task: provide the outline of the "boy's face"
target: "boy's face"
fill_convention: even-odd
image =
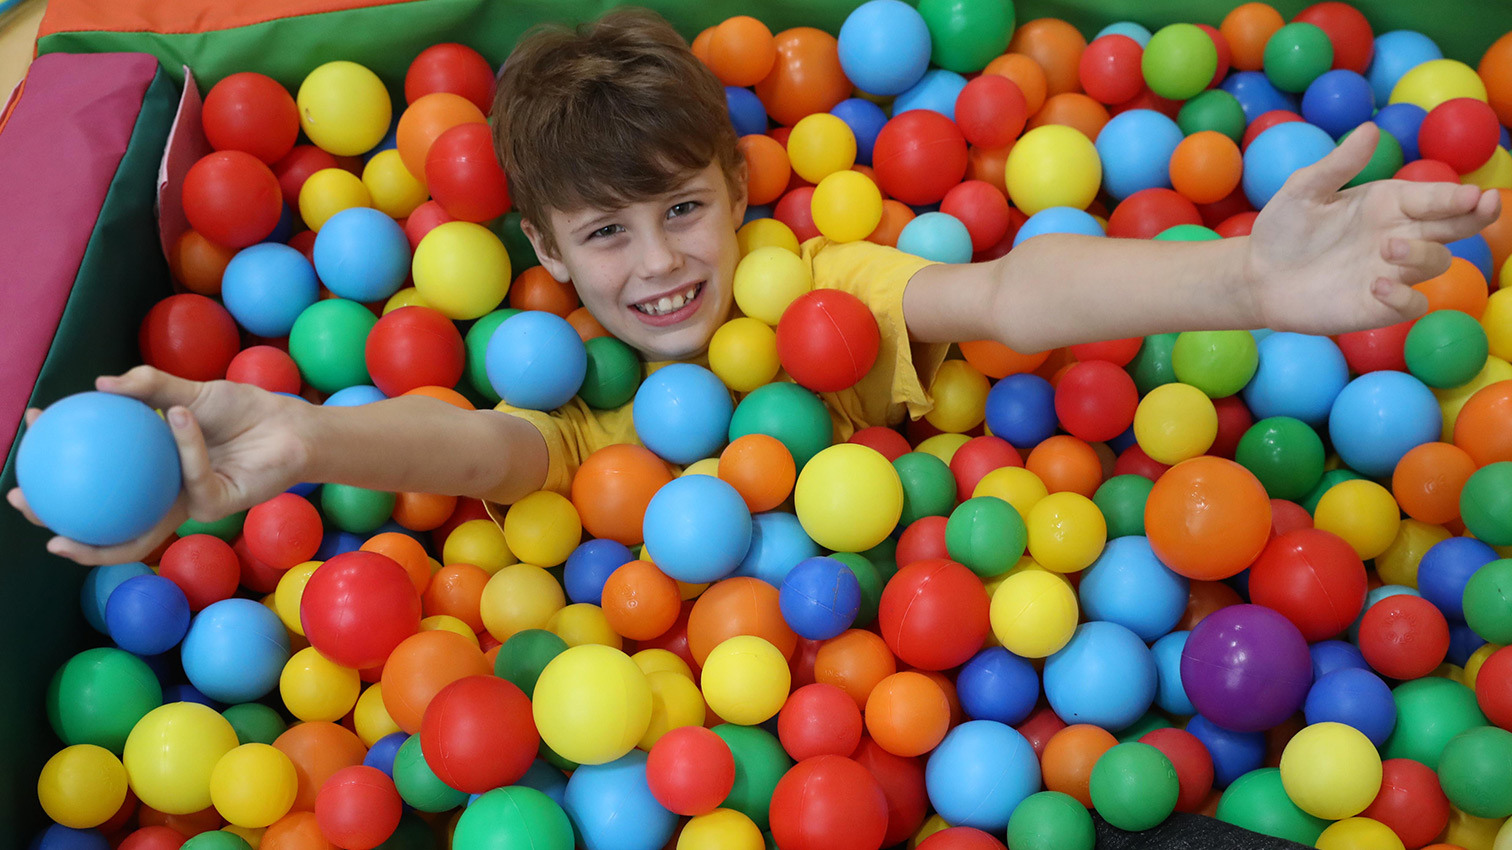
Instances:
[[[545,269],[559,281],[571,280],[585,308],[612,334],[652,361],[686,359],[704,352],[713,333],[726,320],[732,298],[732,281],[739,255],[736,232],[747,206],[743,194],[733,196],[717,161],[691,176],[668,194],[616,209],[549,210],[546,225],[555,234],[556,255],[545,250],[535,223],[523,223]]]

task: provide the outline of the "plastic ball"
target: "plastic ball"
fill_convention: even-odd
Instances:
[[[490,383],[504,401],[513,406],[536,410],[553,410],[569,401],[582,385],[587,369],[587,356],[582,340],[567,322],[554,314],[541,311],[525,311],[505,320],[494,333],[488,344],[487,360]]]
[[[672,479],[670,470],[655,454],[640,446],[621,445],[607,447],[587,456],[574,477],[571,495],[584,527],[590,535],[614,540],[626,545],[639,544],[643,539],[643,520],[650,501],[660,488]]]
[[[509,289],[511,264],[503,243],[490,231],[478,224],[464,221],[449,221],[432,228],[413,251],[412,270],[416,288],[427,304],[451,319],[476,319],[497,308]]]
[[[1008,157],[1006,168],[1006,181],[1010,198],[1018,208],[1030,215],[1050,207],[1066,206],[1078,209],[1085,208],[1093,199],[1102,178],[1102,166],[1092,141],[1078,131],[1062,125],[1045,125],[1027,131],[1015,144]]]
[[[1385,551],[1395,538],[1399,529],[1399,510],[1388,489],[1371,481],[1352,480],[1341,482],[1323,492],[1314,507],[1315,527],[1334,533],[1349,543],[1362,558],[1371,559]]]
[[[1167,757],[1151,745],[1131,742],[1117,745],[1102,755],[1092,770],[1090,786],[1091,799],[1098,813],[1118,828],[1133,831],[1152,828],[1167,818],[1175,808],[1180,791],[1176,770]]]
[[[1064,428],[1073,435],[1089,442],[1109,440],[1121,433],[1133,423],[1139,402],[1137,389],[1126,371],[1105,361],[1089,361],[1073,365],[1062,378],[1055,390],[1055,412]]]
[[[1072,573],[1091,565],[1103,550],[1107,537],[1106,522],[1091,499],[1074,492],[1060,492],[1048,495],[1034,504],[1025,518],[1028,539],[1027,548],[1030,556],[1047,569],[1059,573]]]
[[[1328,132],[1331,137],[1338,138],[1371,118],[1374,106],[1374,97],[1368,81],[1358,72],[1345,69],[1335,69],[1322,73],[1308,85],[1302,99],[1301,108],[1304,119]]]
[[[776,327],[787,308],[796,298],[812,289],[812,273],[808,265],[794,253],[776,245],[751,250],[737,265],[733,284],[734,298],[741,312],[770,326]]]
[[[94,745],[82,744],[66,747],[55,754],[43,765],[37,781],[37,794],[44,812],[56,823],[74,829],[90,829],[104,824],[122,807],[127,795],[127,774],[119,759],[110,751]]]
[[[933,261],[947,263],[964,263],[970,261],[973,251],[971,235],[964,224],[958,219],[944,212],[928,212],[918,216],[905,225],[897,240],[897,247],[901,250]]]
[[[123,650],[112,648],[94,648],[82,652],[65,662],[54,675],[48,687],[47,713],[50,724],[57,735],[66,745],[91,744],[119,753],[133,726],[145,715],[162,704],[162,688],[150,668],[138,658]]]
[[[1280,766],[1282,781],[1288,795],[1300,808],[1314,816],[1330,820],[1339,820],[1359,814],[1373,801],[1381,785],[1380,756],[1371,742],[1359,730],[1341,723],[1324,722],[1310,725],[1293,737],[1283,752]]]
[[[1304,122],[1289,122],[1276,125],[1264,131],[1245,148],[1242,185],[1247,198],[1256,209],[1262,208],[1278,192],[1293,173],[1322,159],[1335,145],[1325,130]]]
[[[655,850],[671,839],[678,817],[659,804],[648,787],[647,755],[637,751],[632,751],[623,757],[608,763],[584,766],[574,771],[568,782],[564,798],[565,808],[584,841],[607,850]]]
[[[384,315],[369,333],[365,343],[365,362],[374,384],[388,396],[394,397],[424,386],[451,387],[461,379],[465,363],[465,344],[454,324],[440,313],[425,307],[413,306],[398,309]]]
[[[815,557],[806,559],[793,568],[782,581],[779,600],[784,619],[799,636],[811,640],[824,640],[837,636],[851,626],[861,605],[861,590],[856,577],[845,564],[833,558]]]
[[[227,76],[213,86],[205,97],[202,115],[207,140],[215,150],[238,150],[252,154],[262,161],[271,164],[281,159],[292,149],[299,133],[299,115],[293,97],[276,81],[265,75],[252,72],[242,72]]]
[[[1362,812],[1362,816],[1387,825],[1405,845],[1422,846],[1444,831],[1450,816],[1450,804],[1442,790],[1437,776],[1431,768],[1410,759],[1388,759],[1383,761],[1381,789],[1374,801]]]
[[[283,209],[283,200],[277,177],[266,164],[251,154],[236,150],[227,150],[206,155],[191,166],[183,179],[183,209],[190,226],[201,235],[219,245],[229,248],[243,248],[264,240],[274,231]]]
[[[1444,661],[1449,645],[1449,629],[1443,614],[1429,601],[1412,594],[1400,594],[1379,600],[1367,608],[1361,621],[1358,643],[1366,659],[1375,670],[1393,679],[1412,679],[1427,675]]]
[[[1506,590],[1512,580],[1512,559],[1501,559],[1479,566],[1464,585],[1462,593],[1464,619],[1479,636],[1494,644],[1505,645],[1512,641],[1512,620],[1507,617],[1512,607],[1507,601]]]
[[[1035,375],[1008,375],[994,383],[988,395],[985,407],[987,424],[993,434],[1016,446],[1023,447],[1036,445],[1053,434],[1056,426],[1055,389],[1046,380]]]
[[[1237,145],[1221,133],[1211,130],[1203,130],[1186,136],[1172,152],[1169,168],[1172,187],[1179,193],[1194,203],[1203,204],[1217,203],[1227,197],[1238,187],[1242,170],[1242,155]]]
[[[1185,609],[1188,593],[1188,580],[1172,572],[1157,560],[1145,537],[1129,536],[1111,541],[1084,575],[1079,586],[1079,593],[1083,609],[1091,619],[1113,622],[1128,628],[1144,640],[1152,641],[1173,629]]]
[[[928,760],[925,775],[930,804],[950,823],[995,832],[1005,829],[1016,807],[1040,788],[1040,770],[1034,751],[1022,735],[1009,726],[989,720],[972,720],[961,724],[950,731]]]
[[[1113,729],[1123,729],[1145,713],[1154,700],[1157,676],[1153,658],[1141,640],[1125,627],[1110,622],[1088,622],[1079,626],[1068,644],[1047,659],[1045,669],[1045,694],[1056,714],[1069,722],[1091,723]]]
[[[344,388],[371,383],[364,359],[364,340],[376,322],[375,316],[361,305],[345,299],[328,299],[311,305],[302,312],[289,333],[289,351],[306,382],[318,390],[333,393]]]
[[[392,113],[388,92],[377,76],[365,67],[349,61],[334,61],[318,66],[305,77],[300,86],[296,98],[301,129],[319,147],[338,156],[352,156],[363,153],[377,145],[388,131]]]
[[[1220,820],[1279,838],[1311,844],[1317,840],[1327,825],[1326,821],[1308,814],[1297,806],[1287,795],[1278,768],[1263,768],[1252,770],[1235,781],[1220,799],[1216,817]]]
[[[353,207],[339,212],[327,219],[315,239],[314,264],[321,281],[338,296],[364,302],[384,299],[394,294],[408,277],[410,269],[409,246],[402,229],[387,214],[365,207]]]
[[[144,575],[127,579],[112,591],[105,607],[105,622],[112,640],[122,649],[144,656],[156,655],[177,646],[184,637],[190,625],[190,613],[187,600],[182,591],[171,580],[155,575]]]
[[[1433,603],[1449,620],[1468,620],[1467,614],[1462,605],[1468,585],[1484,566],[1497,559],[1497,552],[1482,541],[1465,537],[1447,539],[1435,544],[1423,554],[1416,575],[1416,586],[1423,597]]]
[[[299,781],[295,766],[286,754],[268,744],[248,743],[231,750],[216,764],[210,780],[210,791],[216,810],[232,824],[250,828],[266,827],[284,817],[294,803]]]
[[[1353,667],[1346,667],[1328,673],[1318,678],[1309,690],[1304,709],[1308,723],[1336,722],[1350,726],[1360,731],[1375,747],[1381,747],[1394,728],[1396,720],[1396,708],[1387,684],[1371,671]]]
[[[167,814],[186,814],[199,811],[211,805],[211,776],[216,763],[239,744],[230,723],[212,709],[196,703],[180,702],[163,706],[148,713],[133,729],[125,744],[122,761],[126,768],[132,790],[143,803]]]
[[[1275,726],[1302,706],[1311,680],[1311,661],[1303,635],[1282,615],[1258,605],[1234,605],[1212,613],[1194,628],[1182,653],[1181,678],[1187,694],[1195,708],[1214,723],[1236,731],[1257,731]]]
[[[263,605],[245,599],[227,599],[211,604],[194,618],[184,638],[181,654],[186,675],[194,686],[207,696],[220,702],[237,703],[254,701],[268,694],[278,683],[281,670],[288,659],[290,648],[287,634],[277,615]]]
[[[1272,498],[1293,500],[1305,498],[1318,483],[1324,471],[1324,447],[1316,432],[1304,423],[1290,417],[1270,417],[1254,424],[1241,436],[1234,459],[1255,474]]]
[[[1365,572],[1359,556],[1340,536],[1321,530],[1300,529],[1275,537],[1267,546],[1250,570],[1250,596],[1253,601],[1282,613],[1311,641],[1323,640],[1338,634],[1352,622],[1362,609],[1366,594]]]
[[[1073,798],[1065,794],[1052,791],[1045,791],[1028,796],[1015,808],[1008,824],[1008,842],[1014,847],[1029,850],[1049,850],[1054,847],[1069,850],[1090,850],[1095,846],[1096,836],[1094,825],[1086,808]]]
[[[1100,158],[1105,189],[1116,199],[1122,199],[1144,189],[1170,186],[1168,163],[1183,137],[1175,121],[1154,110],[1132,109],[1113,117],[1097,138],[1096,149]],[[1210,47],[1211,43],[1199,30],[1198,34]]]
[[[1389,827],[1381,823],[1365,817],[1352,817],[1330,824],[1318,837],[1315,846],[1324,850],[1346,850],[1352,848],[1369,846],[1373,847],[1392,848],[1403,846],[1401,841]]]
[[[533,760],[540,740],[532,718],[530,701],[516,684],[491,676],[474,676],[457,680],[443,688],[432,700],[426,711],[419,735],[426,760],[439,778],[450,786],[469,793],[481,793],[493,788],[515,784],[523,776]]]
[[[1041,570],[1023,570],[1010,575],[1001,582],[991,598],[990,622],[993,633],[1004,647],[1016,655],[1025,658],[1042,658],[1062,649],[1071,638],[1077,624],[1078,614],[1076,595],[1067,582],[1057,575]]]
[[[777,353],[783,366],[796,382],[816,392],[836,392],[854,385],[869,372],[876,359],[880,344],[880,333],[871,310],[858,298],[840,290],[821,289],[804,293],[793,299],[784,310],[776,328]]]
[[[966,141],[957,127],[949,118],[931,110],[921,109],[901,113],[889,121],[879,133],[873,151],[873,165],[879,187],[888,195],[907,204],[921,205],[939,202],[965,176],[968,161]]]
[[[1275,416],[1289,416],[1314,426],[1322,424],[1327,418],[1337,397],[1349,382],[1349,366],[1338,344],[1326,337],[1284,332],[1268,334],[1258,345],[1259,363],[1254,375],[1243,391],[1242,398],[1257,419]]]
[[[491,135],[487,125],[475,122],[466,122],[449,128],[435,138],[425,155],[423,170],[425,183],[431,195],[449,215],[458,220],[474,222],[487,222],[508,212],[511,205],[506,176],[494,152]]]
[[[837,40],[828,33],[811,27],[795,27],[775,35],[776,59],[771,71],[756,84],[755,91],[772,117],[782,124],[790,126],[807,115],[828,110],[851,94],[852,87],[839,61]]]
[[[928,28],[933,64],[961,73],[982,70],[989,61],[1005,52],[1008,45],[1008,35],[1014,31],[1015,16],[1013,3],[1000,1],[968,6],[937,0],[925,0],[918,11]]]
[[[951,557],[982,577],[1001,575],[1013,567],[1023,555],[1028,537],[1024,519],[1004,500],[988,497],[968,499],[951,512],[946,531],[947,548]]]
[[[1191,24],[1171,24],[1155,32],[1144,49],[1141,64],[1144,80],[1156,95],[1175,100],[1184,100],[1197,94],[1206,88],[1218,70],[1218,55],[1213,40],[1199,28]]]
[[[1259,359],[1258,349],[1254,336],[1247,331],[1209,331],[1180,333],[1172,353],[1173,366],[1177,380],[1197,387],[1211,398],[1219,398],[1234,395],[1248,384],[1258,369]]]
[[[736,489],[720,479],[703,476],[690,476],[676,479],[662,486],[649,501],[644,514],[644,538],[649,552],[657,565],[673,578],[690,583],[703,583],[717,580],[732,572],[746,554],[751,538],[751,515]]]
[[[1445,388],[1460,386],[1475,377],[1485,365],[1488,348],[1485,331],[1475,319],[1458,310],[1435,310],[1416,322],[1408,335],[1404,353],[1409,371],[1430,387]]]
[[[961,565],[945,560],[924,560],[905,566],[887,584],[883,592],[878,615],[882,635],[890,649],[908,664],[923,670],[941,670],[958,666],[978,651],[991,626],[989,616],[990,602],[977,577]]]
[[[614,761],[633,749],[650,722],[652,707],[650,687],[645,684],[645,674],[621,651],[598,645],[586,644],[565,650],[547,665],[536,684],[532,701],[535,722],[544,743],[554,751],[578,764],[595,765]]]
[[[358,551],[338,555],[326,561],[313,572],[300,598],[300,618],[305,636],[327,658],[352,669],[363,669],[380,665],[401,642],[419,630],[420,597],[405,571],[390,558],[375,553]]]
[[[210,298],[192,293],[180,293],[166,298],[154,305],[142,322],[138,335],[138,343],[143,359],[147,364],[186,379],[207,381],[224,377],[239,348],[239,339],[235,321],[229,312]]]
[[[839,59],[846,76],[861,90],[878,95],[894,95],[912,87],[924,73],[929,64],[931,49],[930,33],[924,20],[914,8],[895,0],[873,0],[860,6],[848,15],[839,32]]]
[[[860,445],[842,444],[823,450],[802,466],[794,490],[796,512],[806,532],[819,544],[835,551],[863,551],[877,544],[892,531],[902,513],[903,491],[896,471],[879,452]]]
[[[1469,477],[1461,493],[1460,503],[1461,515],[1467,529],[1478,538],[1494,546],[1512,546],[1512,511],[1509,507],[1512,495],[1512,462],[1500,461],[1482,467]]]
[[[542,629],[526,629],[514,633],[505,640],[494,662],[494,674],[515,684],[528,696],[532,696],[541,673],[550,662],[568,648],[565,641],[553,633]]]
[[[1430,111],[1443,103],[1456,98],[1468,98],[1484,102],[1487,98],[1486,86],[1472,68],[1456,60],[1433,57],[1408,67],[1391,88],[1389,103],[1408,102]]]
[[[712,710],[726,720],[743,725],[754,725],[775,716],[789,694],[790,674],[784,654],[767,641],[755,636],[741,635],[727,639],[714,648],[704,661],[701,679],[701,689]]]
[[[919,756],[935,748],[944,737],[950,726],[951,705],[940,685],[921,673],[906,671],[887,676],[877,683],[868,696],[865,708],[866,728],[872,739],[887,752],[904,757]]]
[[[971,719],[992,720],[1010,725],[1021,723],[1032,711],[1039,694],[1038,675],[1027,661],[1000,647],[990,647],[979,652],[963,666],[956,681],[957,695],[966,714]]]
[[[458,818],[452,844],[460,850],[483,850],[500,842],[531,841],[543,850],[569,850],[573,845],[573,827],[567,815],[553,798],[535,788],[518,785],[486,792],[466,807]]]
[[[1281,90],[1291,92],[1302,92],[1318,77],[1327,71],[1334,62],[1333,47],[1326,33],[1315,24],[1297,21],[1280,28],[1267,42],[1264,55],[1266,76]]]
[[[1154,460],[1167,464],[1175,464],[1202,454],[1210,450],[1217,433],[1217,413],[1210,399],[1202,390],[1185,383],[1170,383],[1155,388],[1141,400],[1133,418],[1134,433],[1141,449]]]
[[[882,218],[882,197],[879,189],[867,176],[851,170],[838,170],[820,179],[811,199],[814,224],[824,236],[835,242],[847,242],[861,240],[874,231]]]
[[[704,728],[691,726],[670,730],[651,748],[647,759],[646,772],[650,790],[660,804],[676,814],[696,816],[712,812],[723,803],[733,787],[737,776],[735,760],[730,746],[714,732]]]
[[[789,160],[794,172],[809,183],[819,184],[827,176],[850,169],[856,159],[856,139],[849,127],[842,119],[827,113],[816,113],[804,117],[793,126],[786,144]]]
[[[1088,95],[1100,102],[1109,105],[1123,103],[1139,95],[1145,84],[1141,67],[1144,46],[1137,40],[1127,35],[1114,33],[1101,33],[1089,43],[1079,62],[1079,78]]]

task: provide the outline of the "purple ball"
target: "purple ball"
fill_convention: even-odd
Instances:
[[[1312,680],[1312,664],[1307,643],[1297,628],[1282,615],[1261,605],[1245,604],[1220,609],[1203,619],[1193,630],[1181,654],[1180,673],[1183,686],[1196,711],[1220,727],[1241,732],[1262,731],[1276,726],[1302,708]]]

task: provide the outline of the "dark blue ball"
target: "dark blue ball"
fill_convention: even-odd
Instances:
[[[1452,242],[1446,244],[1453,256],[1467,260],[1477,267],[1488,281],[1495,280],[1496,271],[1493,267],[1493,257],[1488,243],[1483,235],[1476,233],[1463,239]]]
[[[634,559],[630,549],[617,541],[606,539],[593,539],[580,544],[569,556],[564,565],[563,582],[568,598],[574,603],[601,604],[603,588],[608,578],[615,570]]]
[[[1476,571],[1485,564],[1498,559],[1498,555],[1492,547],[1477,539],[1466,537],[1452,537],[1434,544],[1423,556],[1418,566],[1417,585],[1419,593],[1438,608],[1450,622],[1464,620],[1463,595],[1465,587]]]
[[[748,88],[727,86],[725,90],[728,113],[738,136],[764,134],[767,130],[768,117],[764,106],[756,94]]]
[[[857,147],[856,161],[861,164],[872,165],[873,151],[876,139],[888,119],[882,108],[873,102],[859,98],[851,98],[841,102],[830,110],[831,114],[841,118],[850,128],[855,136]]]
[[[1427,114],[1425,110],[1414,104],[1403,102],[1385,106],[1379,109],[1372,120],[1383,130],[1390,133],[1400,144],[1403,154],[1404,163],[1415,161],[1421,157],[1417,139],[1419,130]]]
[[[986,400],[986,424],[993,434],[1020,448],[1033,447],[1054,434],[1058,423],[1054,406],[1054,388],[1047,380],[1032,374],[1022,373],[1004,377],[993,385]]]
[[[184,593],[172,580],[156,575],[144,575],[127,579],[112,592],[106,604],[105,619],[109,634],[119,647],[139,655],[157,655],[177,646],[187,632],[190,621],[190,606]]]
[[[860,608],[861,594],[858,579],[844,563],[834,558],[820,556],[806,559],[795,566],[783,580],[779,593],[779,606],[784,619],[792,630],[800,636],[810,640],[826,640],[842,633],[852,625]]]
[[[1371,671],[1350,667],[1334,671],[1317,680],[1309,690],[1304,706],[1306,723],[1338,722],[1355,728],[1365,735],[1375,746],[1380,747],[1393,730],[1396,722],[1396,709],[1390,688],[1381,678]]]
[[[1301,108],[1304,119],[1322,128],[1336,139],[1370,119],[1375,108],[1374,97],[1369,83],[1362,74],[1346,69],[1335,69],[1320,75],[1307,88],[1302,99]]]
[[[1232,74],[1219,86],[1238,100],[1247,123],[1252,123],[1262,114],[1276,110],[1297,111],[1298,107],[1295,97],[1276,88],[1262,71],[1243,71]]]
[[[1200,715],[1194,715],[1185,729],[1199,739],[1206,748],[1213,760],[1214,772],[1214,788],[1226,787],[1245,773],[1262,767],[1266,752],[1265,734],[1260,732],[1235,732],[1218,726]]]
[[[1038,701],[1040,691],[1038,674],[1030,663],[1001,647],[990,647],[979,652],[960,669],[956,685],[962,709],[972,720],[991,720],[1015,726],[1029,716]]]

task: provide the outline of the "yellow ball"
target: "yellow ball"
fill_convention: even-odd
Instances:
[[[1409,518],[1401,521],[1400,527],[1393,541],[1375,560],[1375,569],[1384,583],[1416,588],[1418,568],[1422,558],[1432,546],[1452,536],[1448,529]]]
[[[125,801],[128,784],[127,771],[118,758],[108,750],[95,745],[80,744],[64,748],[51,757],[43,767],[37,782],[38,798],[47,816],[61,825],[75,829],[88,829],[101,825],[115,815]]]
[[[1063,206],[1083,209],[1095,199],[1101,180],[1100,158],[1092,142],[1078,130],[1062,125],[1044,125],[1028,131],[1014,144],[1008,155],[1005,168],[1005,178],[1010,200],[1028,216],[1050,207]]]
[[[514,564],[498,570],[487,582],[480,600],[481,617],[486,629],[494,638],[502,643],[517,632],[533,629],[545,629],[554,614],[565,606],[566,602],[562,587],[554,577],[543,568],[527,564]]]
[[[448,631],[465,638],[475,645],[479,645],[478,636],[463,621],[456,617],[448,615],[434,615],[422,618],[420,622],[421,631]]]
[[[552,491],[542,490],[530,494],[511,505],[505,517],[503,530],[507,547],[522,561],[544,567],[556,566],[565,562],[582,539],[582,526],[577,510],[566,497]]]
[[[693,680],[673,671],[662,670],[648,673],[646,678],[652,693],[652,706],[651,719],[646,731],[637,744],[639,748],[648,751],[664,735],[672,729],[684,726],[701,726],[705,723],[706,715],[704,698]]]
[[[694,677],[691,668],[681,657],[666,649],[653,648],[640,651],[631,656],[641,670],[648,675],[658,672],[674,672],[687,678],[691,681]]]
[[[719,459],[715,456],[698,460],[684,468],[678,477],[693,475],[706,475],[710,477],[718,477],[718,463]]]
[[[1025,569],[1009,575],[1000,582],[991,598],[990,619],[993,632],[1003,647],[1022,658],[1044,658],[1063,648],[1069,641],[1076,629],[1079,609],[1075,593],[1062,576],[1039,569]]]
[[[723,324],[714,334],[709,343],[708,354],[710,369],[730,389],[739,392],[749,392],[772,381],[780,367],[773,327],[753,318],[739,316]]]
[[[388,91],[378,76],[364,66],[348,61],[332,61],[315,68],[301,83],[296,98],[301,128],[315,145],[337,156],[355,156],[374,148],[387,134],[392,117],[392,107]]]
[[[576,603],[567,606],[556,612],[548,622],[546,628],[564,640],[569,647],[590,644],[596,644],[619,649],[623,648],[623,639],[610,626],[601,608],[591,603]]]
[[[435,227],[422,238],[413,255],[412,272],[415,285],[421,295],[435,310],[454,320],[478,318],[497,308],[507,294],[511,281],[511,263],[505,247],[496,235],[481,225],[464,221],[449,221]]]
[[[826,112],[818,112],[800,119],[793,127],[786,146],[793,171],[810,183],[818,184],[829,175],[849,169],[855,164],[857,143],[853,132],[843,119]],[[880,194],[877,203],[880,218]]]
[[[385,315],[398,309],[409,306],[430,307],[415,287],[409,286],[399,290],[385,302],[382,312]]]
[[[983,496],[997,497],[1007,502],[1017,510],[1022,518],[1027,519],[1033,507],[1049,494],[1048,488],[1034,472],[1021,467],[1001,467],[988,473],[980,479],[972,494],[973,498]]]
[[[1498,188],[1512,188],[1512,154],[1504,148],[1496,147],[1485,164],[1461,177],[1462,183],[1475,185],[1483,190]]]
[[[910,841],[909,846],[911,850],[935,833],[952,827],[937,813],[929,816]]]
[[[380,739],[388,735],[402,730],[389,714],[383,702],[381,683],[375,682],[367,687],[358,698],[353,715],[353,725],[358,736],[366,746],[371,747]]]
[[[393,148],[376,153],[365,165],[361,179],[369,191],[375,208],[396,219],[407,217],[429,197],[425,185],[407,170],[398,151]]]
[[[758,248],[778,247],[797,255],[800,251],[800,243],[793,231],[781,221],[769,218],[758,218],[744,224],[737,232],[737,242],[741,259]]]
[[[448,536],[443,546],[442,559],[445,565],[462,563],[475,565],[492,574],[519,561],[507,544],[505,534],[494,521],[487,519],[476,519],[459,524]]]
[[[793,300],[812,289],[812,273],[807,263],[796,254],[780,247],[766,247],[753,250],[737,264],[733,282],[733,296],[741,312],[770,326],[776,326],[782,314]]]
[[[1488,356],[1486,363],[1478,375],[1469,382],[1458,387],[1441,390],[1432,390],[1439,404],[1443,418],[1443,435],[1452,435],[1458,414],[1470,397],[1490,384],[1512,379],[1512,364],[1498,356]]]
[[[326,221],[340,211],[350,208],[372,206],[372,198],[366,186],[360,178],[341,168],[326,168],[311,174],[300,189],[297,205],[301,218],[311,230],[318,232]]]
[[[1107,529],[1105,519],[1093,501],[1075,492],[1065,491],[1050,494],[1036,503],[1026,518],[1029,554],[1046,569],[1061,573],[1076,572],[1092,564],[1101,553],[1106,542]]]
[[[948,465],[958,449],[971,439],[964,434],[948,433],[941,433],[925,439],[915,447],[915,451],[933,455]]]
[[[1449,822],[1445,830],[1437,839],[1443,843],[1452,844],[1471,850],[1508,850],[1506,842],[1511,836],[1506,835],[1503,818],[1482,818],[1465,813],[1457,807],[1451,805],[1451,810]]]
[[[1280,773],[1285,792],[1297,806],[1311,815],[1328,820],[1339,820],[1357,815],[1371,804],[1380,789],[1382,778],[1381,758],[1375,747],[1363,733],[1352,727],[1338,722],[1322,722],[1305,727],[1286,744],[1280,763]]]
[[[189,814],[211,806],[210,784],[211,774],[217,762],[240,743],[235,732],[224,716],[206,706],[191,701],[166,704],[147,713],[133,728],[126,741],[122,758],[132,790],[143,803],[166,814]]]
[[[1136,440],[1145,453],[1158,462],[1171,465],[1205,453],[1216,439],[1218,422],[1216,410],[1210,398],[1198,388],[1184,383],[1168,383],[1151,390],[1137,406],[1133,427]]]
[[[1502,647],[1495,644],[1487,643],[1475,650],[1468,658],[1462,672],[1462,683],[1473,691],[1481,668],[1488,658]]]
[[[733,809],[719,808],[711,812],[691,818],[684,827],[678,839],[676,850],[763,850],[765,844],[761,831],[747,815]]]
[[[1330,825],[1320,834],[1314,846],[1320,850],[1405,850],[1402,840],[1387,826],[1379,821],[1362,817],[1355,817],[1342,820]]]
[[[948,360],[942,363],[929,389],[935,405],[924,417],[930,424],[944,432],[963,433],[982,423],[985,417],[985,406],[990,384],[986,376],[964,360]]]
[[[1503,360],[1512,359],[1512,287],[1512,274],[1507,271],[1512,268],[1512,257],[1504,265],[1500,282],[1501,288],[1490,295],[1481,319],[1480,323],[1487,335],[1490,354]]]
[[[305,587],[314,571],[323,561],[309,561],[297,565],[286,571],[280,578],[273,595],[274,609],[284,626],[295,635],[304,636],[300,614],[300,605]]]
[[[903,488],[895,468],[882,454],[866,446],[846,443],[826,448],[814,456],[799,473],[794,490],[795,512],[806,533],[821,546],[837,552],[860,552],[875,546],[888,536],[897,524],[902,512]]]
[[[219,760],[212,773],[210,781],[211,796],[216,809],[224,819],[237,826],[255,828],[269,826],[287,814],[294,802],[298,788],[298,775],[292,762],[285,753],[268,744],[250,743],[236,747]]]
[[[1411,69],[1398,80],[1389,97],[1389,103],[1411,103],[1429,111],[1442,103],[1455,98],[1471,98],[1487,102],[1487,92],[1484,83],[1474,69],[1464,63],[1451,59],[1439,59],[1422,63]]]
[[[652,711],[652,692],[646,676],[622,651],[594,644],[568,648],[549,662],[539,677],[532,699],[534,720],[544,743],[561,756],[579,764],[602,764],[619,758],[635,747],[648,728]]]
[[[864,239],[872,233],[881,222],[883,214],[883,201],[880,189],[866,174],[851,170],[839,170],[829,174],[819,181],[811,198],[811,214],[815,225],[821,234],[834,242],[852,242]]]
[[[243,827],[227,824],[220,831],[235,835],[246,841],[252,850],[259,850],[262,838],[267,828],[257,828]]]
[[[701,677],[702,692],[711,710],[729,723],[748,726],[759,724],[776,715],[788,697],[791,681],[790,669],[782,652],[764,639],[749,635],[739,635],[725,640],[711,651],[704,664]]]
[[[1314,527],[1331,532],[1347,541],[1363,559],[1370,560],[1383,553],[1394,541],[1400,528],[1401,516],[1400,509],[1390,491],[1381,485],[1369,480],[1353,479],[1339,482],[1322,495],[1314,512]]]
[[[279,683],[280,695],[289,711],[297,718],[304,721],[338,721],[348,713],[356,703],[361,685],[358,672],[330,661],[313,648],[305,648],[294,654],[284,666]]]

